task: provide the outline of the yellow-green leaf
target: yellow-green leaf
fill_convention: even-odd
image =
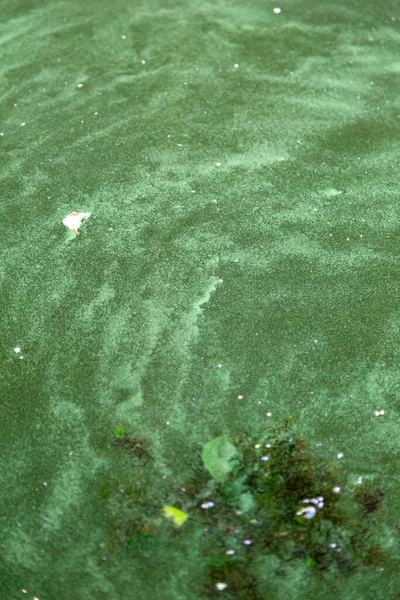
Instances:
[[[162,510],[163,510],[164,516],[173,520],[174,524],[178,527],[182,526],[185,521],[187,520],[188,516],[186,513],[172,506],[164,506]]]

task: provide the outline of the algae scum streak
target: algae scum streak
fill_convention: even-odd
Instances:
[[[400,357],[398,143],[400,132],[399,83],[400,14],[398,1],[321,0],[249,1],[120,0],[108,1],[0,0],[0,157],[0,421],[1,427],[0,600],[208,600],[398,600],[400,583],[398,547],[400,500],[398,485]]]

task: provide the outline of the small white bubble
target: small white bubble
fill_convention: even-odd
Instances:
[[[335,543],[331,543],[330,546],[332,548],[336,548],[337,544]]]
[[[222,364],[218,364],[218,368],[222,368]]]
[[[235,69],[239,68],[239,64],[235,63],[237,64],[234,64],[234,68],[237,68]]]
[[[277,7],[273,9],[273,12],[276,14],[280,14],[281,12],[281,8]]]
[[[221,166],[221,163],[220,162],[216,162],[216,166],[219,167]]]
[[[83,86],[82,82],[81,84],[80,82],[77,86],[78,88],[82,88]]]
[[[357,480],[357,484],[359,485],[363,483],[363,478],[361,477],[360,476]]]
[[[271,412],[267,412],[266,415],[267,417],[271,417],[272,415],[272,413]]]
[[[236,552],[232,549],[230,549],[226,551],[226,554],[229,555],[234,555],[235,553]]]
[[[335,486],[333,489],[333,492],[337,494],[341,492],[341,488],[339,486]]]
[[[257,449],[261,447],[261,444],[257,443],[257,445],[256,443],[254,447]]]
[[[243,399],[243,395],[238,395],[238,397],[236,397],[240,400]]]
[[[243,542],[244,544],[248,546],[252,544],[252,541],[249,539],[245,539]]]
[[[145,59],[144,61],[143,59],[141,62],[142,65],[145,65],[146,63]]]
[[[21,122],[21,127],[25,126],[26,124],[24,121],[22,124]]]
[[[318,339],[314,339],[314,343],[318,343]]]
[[[167,420],[166,425],[170,425],[170,422],[168,421]]]
[[[269,460],[269,456],[267,455],[263,455],[265,456],[262,456],[261,460],[266,461],[267,461]]]
[[[228,584],[223,582],[217,582],[215,586],[218,591],[222,591],[226,589],[228,586]]]
[[[47,482],[43,482],[44,487],[45,486],[48,486],[48,483]]]
[[[125,35],[123,35],[121,36],[122,40],[126,40],[127,38],[127,36]]]
[[[344,457],[344,453],[341,452],[337,454],[337,459],[340,459]]]
[[[205,501],[202,505],[201,503],[201,508],[205,509],[209,509],[213,507],[214,506],[214,502],[210,501],[206,502]]]
[[[18,354],[21,352],[21,348],[19,347],[15,347],[14,350],[15,353]]]

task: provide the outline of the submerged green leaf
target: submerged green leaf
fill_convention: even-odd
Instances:
[[[225,481],[228,476],[238,463],[239,455],[238,451],[228,436],[222,436],[212,440],[204,445],[202,456],[203,463],[214,479],[221,483]]]

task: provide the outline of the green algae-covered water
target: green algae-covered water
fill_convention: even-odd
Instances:
[[[147,513],[157,515],[177,488],[185,487],[199,469],[203,445],[218,436],[244,435],[255,438],[290,415],[315,452],[336,465],[348,494],[358,477],[380,486],[386,499],[375,517],[390,546],[396,543],[399,519],[400,264],[399,259],[400,11],[398,1],[324,0],[220,0],[0,1],[0,383],[1,411],[0,598],[54,600],[197,600],[210,597],[207,569],[207,527],[197,531],[189,518],[178,530],[157,535],[149,526],[143,548],[118,535],[121,520],[133,519],[135,501],[129,494],[124,505],[114,500],[132,478],[150,477]],[[272,564],[265,569],[262,593],[215,588],[216,598],[318,599],[397,599],[400,575],[393,563],[364,568],[348,576],[316,576],[309,563],[297,563],[283,574]],[[133,466],[131,456],[115,445],[115,427],[120,440],[126,431],[152,448],[150,460]],[[91,212],[77,236],[62,224],[71,211]]]

